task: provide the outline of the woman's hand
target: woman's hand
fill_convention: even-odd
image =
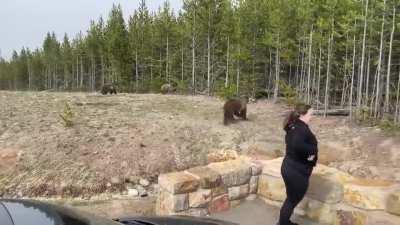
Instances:
[[[313,161],[315,159],[315,155],[311,155],[306,159],[309,161]]]

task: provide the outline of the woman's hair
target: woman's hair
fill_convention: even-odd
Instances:
[[[284,130],[288,130],[289,126],[295,122],[301,115],[305,115],[311,107],[312,106],[302,103],[295,105],[294,111],[293,109],[284,120],[283,126]]]

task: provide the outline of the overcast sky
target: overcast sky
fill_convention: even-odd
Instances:
[[[8,59],[11,55],[13,49],[19,50],[24,46],[33,49],[41,46],[46,33],[49,31],[54,31],[60,41],[65,32],[71,37],[75,36],[80,30],[85,32],[89,26],[90,20],[96,20],[101,16],[106,19],[113,3],[120,3],[123,9],[124,17],[127,18],[138,6],[139,0],[0,0],[0,49],[2,57]],[[163,4],[164,0],[146,0],[146,4],[151,11],[156,10]],[[182,0],[169,0],[172,8],[176,10],[181,8],[182,4]]]

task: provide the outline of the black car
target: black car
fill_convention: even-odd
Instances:
[[[140,217],[122,218],[111,220],[96,216],[66,207],[41,202],[32,200],[22,200],[0,199],[0,225],[238,225],[233,223],[209,218],[202,218],[186,216],[149,217]]]

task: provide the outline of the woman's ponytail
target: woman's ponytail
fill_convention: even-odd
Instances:
[[[305,115],[311,107],[312,106],[308,105],[302,103],[297,105],[296,106],[287,116],[284,120],[283,124],[283,128],[286,132],[287,131],[289,130],[291,125],[293,124],[299,119],[301,115]]]

